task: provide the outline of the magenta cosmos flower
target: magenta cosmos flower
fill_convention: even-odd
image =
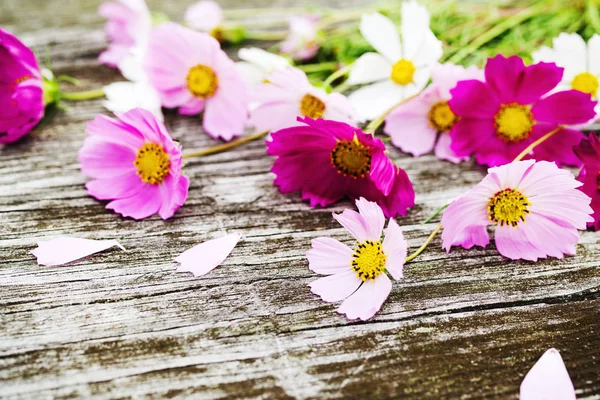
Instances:
[[[248,125],[253,126],[260,131],[272,131],[302,124],[296,118],[306,116],[313,119],[321,118],[334,120],[347,123],[354,123],[356,114],[352,106],[344,95],[337,93],[328,94],[322,89],[313,87],[309,82],[305,73],[298,69],[290,67],[285,69],[275,71],[267,76],[267,83],[263,83],[255,89],[252,100],[259,104],[251,110]]]
[[[467,249],[475,245],[486,247],[489,242],[487,225],[496,225],[495,236],[496,247],[503,256],[513,259],[524,259],[533,261],[549,256],[562,258],[564,254],[573,255],[576,251],[575,246],[579,239],[578,229],[585,229],[586,223],[591,221],[590,198],[582,192],[575,189],[582,185],[569,172],[558,168],[554,162],[528,160],[515,162],[498,167],[490,168],[487,176],[471,190],[451,203],[443,214],[442,223],[444,229],[442,235],[444,249],[450,251],[451,246],[459,245]]]
[[[458,157],[451,148],[450,131],[458,119],[447,104],[451,97],[450,90],[455,87],[458,81],[471,79],[484,80],[483,71],[473,66],[466,69],[461,66],[448,63],[435,66],[432,72],[432,84],[417,96],[396,107],[385,119],[384,132],[392,137],[392,143],[403,151],[412,154],[416,157],[428,153],[435,148],[435,155],[440,159],[457,163],[464,160],[468,156]]]
[[[400,228],[393,218],[389,220],[387,228],[384,230],[385,220],[381,207],[362,198],[356,201],[359,213],[347,209],[341,214],[332,215],[357,241],[353,249],[334,239],[320,236],[312,241],[312,249],[307,252],[309,267],[313,272],[327,276],[310,283],[311,291],[327,302],[343,301],[337,311],[351,319],[368,320],[379,310],[391,291],[392,283],[385,272],[390,273],[394,279],[399,280],[403,275],[403,268],[407,254],[407,243]],[[382,233],[386,234],[382,241]]]
[[[87,124],[87,131],[90,135],[85,141],[79,155],[82,172],[95,179],[86,184],[88,194],[100,200],[112,200],[106,207],[126,217],[142,219],[157,213],[164,219],[170,218],[185,201],[188,193],[189,179],[181,174],[182,162],[181,151],[169,134],[163,124],[149,111],[137,108],[120,115],[120,120],[99,115]]]
[[[220,48],[219,42],[208,34],[194,31],[176,24],[168,22],[153,30],[145,63],[145,67],[152,85],[158,90],[163,106],[169,108],[179,107],[180,115],[195,115],[204,110],[203,127],[211,137],[229,140],[243,133],[247,118],[248,94],[245,80],[239,73],[234,64]]]
[[[18,39],[7,31],[0,28],[0,144],[13,142],[25,135],[43,118],[44,111],[43,79],[34,53]]]
[[[149,10],[144,0],[117,0],[117,1],[103,3],[99,8],[99,14],[108,19],[105,25],[105,32],[110,43],[108,49],[99,55],[100,62],[114,68],[118,67],[124,59],[135,54],[143,54],[146,49],[152,27],[152,18]]]
[[[594,221],[589,223],[588,226],[592,226],[596,231],[600,231],[600,141],[597,135],[591,133],[589,139],[582,141],[574,150],[584,165],[577,178],[583,184],[579,189],[592,198],[591,206],[594,211],[593,216]]]
[[[452,141],[452,148],[459,157],[475,153],[478,163],[496,166],[510,162],[533,142],[561,125],[583,124],[595,116],[594,107],[596,102],[592,101],[590,95],[574,90],[559,92],[543,97],[558,85],[562,78],[563,70],[552,63],[540,63],[526,67],[521,59],[515,56],[508,58],[499,55],[487,61],[485,69],[485,83],[477,80],[461,81],[451,92],[452,98],[449,102],[451,110],[459,117],[450,134]],[[535,158],[577,166],[579,162],[572,149],[583,137],[581,131],[565,128],[552,137],[537,146],[533,152]]]
[[[387,156],[384,143],[379,139],[365,133],[360,129],[341,122],[320,119],[314,120],[307,117],[298,119],[306,125],[283,129],[272,133],[272,140],[267,142],[267,154],[278,157],[271,171],[277,175],[274,182],[282,193],[301,191],[303,200],[309,200],[312,207],[329,205],[347,196],[353,199],[363,197],[379,204],[386,216],[392,218],[398,214],[406,215],[407,208],[414,206],[414,189],[405,171],[397,167]]]

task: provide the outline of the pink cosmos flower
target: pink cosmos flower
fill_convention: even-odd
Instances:
[[[550,348],[543,355],[527,374],[522,383],[520,389],[520,400],[575,400],[576,396],[574,387],[564,363],[560,354],[556,349]]]
[[[118,67],[120,63],[134,52],[144,52],[147,45],[152,25],[152,20],[150,12],[144,0],[117,0],[114,2],[107,2],[102,4],[99,8],[99,14],[108,19],[105,28],[105,32],[110,43],[108,49],[99,55],[100,62],[114,68]]]
[[[384,132],[392,137],[392,143],[403,151],[412,154],[416,157],[430,152],[435,146],[435,154],[438,158],[456,163],[465,160],[467,156],[458,157],[451,148],[450,131],[458,119],[447,103],[451,99],[450,90],[455,87],[458,81],[471,79],[484,80],[483,72],[474,66],[467,68],[449,63],[441,65],[436,65],[432,71],[432,84],[414,98],[397,107],[386,117],[385,122]]]
[[[563,254],[573,255],[577,251],[575,246],[579,239],[578,229],[585,229],[586,223],[592,221],[590,203],[590,198],[582,192],[575,189],[582,185],[569,172],[558,168],[554,162],[528,160],[515,162],[498,167],[490,168],[487,176],[471,190],[451,203],[444,213],[441,222],[444,229],[442,234],[443,248],[449,252],[451,247],[458,245],[468,249],[475,245],[486,247],[489,242],[487,225],[496,225],[495,236],[496,246],[500,254],[511,259],[524,259],[533,261],[550,256],[562,259]]]
[[[298,69],[290,67],[285,69],[275,71],[267,76],[267,82],[261,84],[255,89],[252,101],[259,104],[251,110],[248,125],[254,126],[258,131],[272,131],[302,124],[296,118],[306,116],[313,119],[321,118],[335,120],[351,124],[356,122],[354,118],[356,114],[352,106],[344,95],[337,93],[328,94],[323,90],[311,85],[305,73]]]
[[[353,249],[334,239],[326,237],[320,237],[312,240],[312,249],[307,252],[309,267],[313,272],[327,276],[310,283],[311,291],[327,302],[343,301],[337,311],[351,319],[367,320],[377,313],[391,291],[392,284],[385,271],[389,272],[395,280],[403,278],[403,268],[407,254],[407,243],[400,228],[393,218],[389,220],[387,228],[384,230],[385,220],[381,207],[362,198],[356,201],[359,212],[347,209],[341,214],[332,215],[358,241]],[[386,234],[382,241],[382,233]]]
[[[88,136],[79,154],[82,172],[95,179],[86,184],[88,194],[100,200],[112,200],[106,207],[126,217],[142,219],[157,213],[164,219],[170,218],[187,198],[189,179],[181,174],[182,161],[180,148],[172,139],[165,127],[151,112],[137,108],[120,115],[120,120],[99,115],[87,125]]]
[[[320,18],[315,15],[307,15],[305,16],[295,16],[290,18],[290,31],[286,40],[281,43],[280,50],[281,52],[290,56],[295,60],[306,60],[315,56],[319,48],[317,41],[317,24]]]
[[[203,276],[221,264],[231,252],[241,238],[241,233],[234,233],[222,237],[204,242],[185,251],[173,260],[180,264],[177,272],[190,272],[196,277]]]
[[[38,247],[30,252],[37,258],[38,265],[49,266],[60,266],[83,258],[110,248],[116,246],[125,251],[125,248],[115,240],[96,240],[67,237],[60,237],[52,239],[38,242]]]
[[[192,28],[197,30],[211,34],[214,37],[218,39],[219,34],[218,30],[223,22],[223,11],[219,4],[211,0],[202,0],[190,5],[185,12],[184,19],[187,25]]]
[[[588,140],[583,140],[574,150],[582,162],[583,167],[577,178],[583,184],[579,189],[592,198],[591,205],[594,212],[592,216],[595,221],[587,223],[597,231],[600,231],[600,141],[597,135],[591,133]]]
[[[452,141],[451,147],[460,158],[475,153],[478,163],[493,166],[501,165],[511,161],[531,143],[560,126],[584,123],[595,116],[594,107],[596,102],[592,101],[589,94],[571,90],[556,93],[542,97],[556,87],[562,78],[563,70],[552,63],[540,63],[525,67],[523,61],[515,56],[508,58],[499,55],[487,61],[485,69],[486,83],[476,80],[460,81],[451,92],[452,98],[449,102],[451,110],[459,117],[450,134]],[[571,149],[582,140],[582,133],[573,129],[565,128],[536,147],[532,155],[537,159],[547,160],[572,165],[578,165],[579,161]]]
[[[158,90],[163,106],[169,108],[179,107],[179,113],[183,115],[196,115],[204,110],[203,127],[211,137],[229,140],[243,133],[247,117],[247,110],[249,99],[245,80],[239,73],[234,64],[220,48],[218,41],[207,34],[188,29],[174,23],[167,22],[153,30],[145,63],[145,67],[151,84]]]
[[[0,144],[13,142],[25,135],[38,124],[44,115],[43,79],[34,53],[17,38],[8,32],[0,28]]]
[[[307,117],[297,119],[305,125],[280,130],[272,133],[272,140],[267,142],[267,153],[277,158],[271,170],[277,176],[274,183],[282,193],[301,191],[303,200],[309,200],[312,207],[329,205],[347,196],[353,199],[362,197],[375,202],[382,208],[385,215],[392,218],[398,214],[406,215],[407,209],[414,206],[414,189],[405,171],[397,167],[387,156],[384,142],[357,128],[341,122],[320,119],[314,120]]]

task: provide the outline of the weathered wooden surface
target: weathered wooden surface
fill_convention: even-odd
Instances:
[[[426,253],[405,268],[405,280],[395,283],[390,297],[376,317],[367,323],[350,322],[312,295],[306,285],[317,277],[308,270],[304,255],[313,237],[331,235],[349,243],[349,238],[330,216],[351,204],[347,202],[327,209],[310,210],[298,195],[282,195],[272,186],[271,161],[259,141],[227,153],[189,162],[185,169],[192,182],[187,203],[167,223],[155,217],[139,222],[120,218],[86,195],[76,156],[85,136],[84,124],[98,113],[105,113],[99,100],[72,104],[46,127],[18,143],[0,150],[0,398],[61,398],[84,397],[111,398],[359,398],[517,398],[519,384],[527,371],[548,347],[560,349],[580,398],[600,398],[600,233],[584,232],[577,256],[537,263],[507,261],[498,255],[493,247],[444,254],[438,237]],[[80,78],[87,89],[121,79],[118,73],[98,64],[95,58],[105,45],[96,2],[3,0],[0,6],[0,24],[18,34],[41,55],[47,48],[55,71]],[[407,171],[415,185],[418,205],[401,222],[413,250],[422,242],[436,224],[418,225],[425,216],[481,179],[484,171],[469,164],[454,166],[429,156],[413,159],[392,150],[393,158]],[[71,266],[48,268],[37,266],[29,252],[38,240],[61,234],[83,237],[119,239],[129,252],[112,250]],[[170,260],[182,251],[224,231],[242,231],[245,237],[222,266],[201,279],[177,272]],[[215,143],[202,133],[198,119],[169,114],[166,119],[167,127],[186,149],[208,147]],[[151,1],[151,7],[180,17],[187,4]],[[239,3],[233,0],[223,5],[232,7]]]

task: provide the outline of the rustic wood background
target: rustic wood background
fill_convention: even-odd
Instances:
[[[104,209],[105,203],[87,196],[76,157],[85,135],[85,123],[104,111],[100,100],[71,103],[47,125],[16,144],[0,149],[0,398],[187,398],[406,398],[517,398],[520,380],[548,347],[560,349],[580,398],[600,399],[600,233],[583,233],[577,256],[535,263],[506,261],[493,248],[443,253],[439,235],[425,254],[406,267],[404,281],[394,283],[392,294],[376,317],[366,323],[348,321],[311,293],[306,285],[317,277],[309,271],[305,255],[312,238],[328,234],[350,243],[349,238],[330,215],[352,205],[347,202],[325,209],[312,210],[296,195],[281,195],[272,184],[271,163],[263,143],[254,142],[236,150],[188,162],[184,170],[192,180],[188,202],[167,223],[155,217],[137,223]],[[121,79],[118,73],[97,63],[97,56],[106,45],[97,8],[99,1],[27,0],[1,0],[0,25],[17,34],[43,58],[47,52],[55,72],[79,78],[87,90]],[[413,180],[418,204],[400,223],[414,251],[438,223],[418,224],[438,207],[478,182],[485,171],[469,163],[457,166],[427,156],[415,159],[391,150],[391,155]],[[38,240],[59,235],[119,239],[128,251],[112,250],[67,267],[39,267],[30,253]],[[187,248],[228,231],[241,231],[245,237],[222,266],[201,279],[176,272],[171,259]],[[202,132],[199,120],[167,113],[166,125],[188,151],[216,144]],[[152,1],[150,7],[180,20],[188,2]],[[253,7],[300,5],[302,1],[251,1]],[[224,7],[249,7],[241,0],[222,1]],[[327,1],[336,7],[361,2]]]

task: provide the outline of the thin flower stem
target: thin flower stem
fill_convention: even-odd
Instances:
[[[421,246],[413,253],[406,258],[405,261],[407,263],[411,261],[421,254],[431,242],[439,231],[440,231],[442,227],[441,223],[440,223]]]
[[[374,134],[377,129],[383,124],[387,115],[397,107],[410,100],[417,96],[420,92],[414,95],[402,100],[387,110],[381,115],[370,122],[365,129],[364,132]]]
[[[80,92],[76,92],[60,93],[60,99],[63,100],[77,101],[82,100],[89,100],[104,97],[105,93],[103,89],[95,89],[97,90],[84,91]]]
[[[311,73],[327,71],[335,70],[339,63],[334,61],[330,62],[325,62],[313,64],[296,65],[296,69],[297,68],[307,73]]]
[[[333,73],[322,82],[326,86],[330,85],[335,81],[340,78],[350,73],[350,72],[352,68],[352,64],[349,64],[339,69]]]
[[[185,154],[181,157],[184,159],[195,157],[199,157],[218,153],[234,148],[246,143],[256,140],[265,136],[268,134],[268,131],[262,131],[238,139],[230,142],[211,147],[207,149]]]
[[[512,162],[520,161],[521,160],[530,153],[534,148],[548,139],[558,132],[564,128],[560,126],[549,132],[534,142],[532,143],[519,154],[515,158]]]
[[[263,41],[278,41],[283,40],[287,36],[287,32],[283,31],[246,31],[246,39],[252,40]]]
[[[448,203],[437,209],[434,213],[421,223],[422,224],[426,224],[428,223],[445,210],[449,205],[449,203]]]

